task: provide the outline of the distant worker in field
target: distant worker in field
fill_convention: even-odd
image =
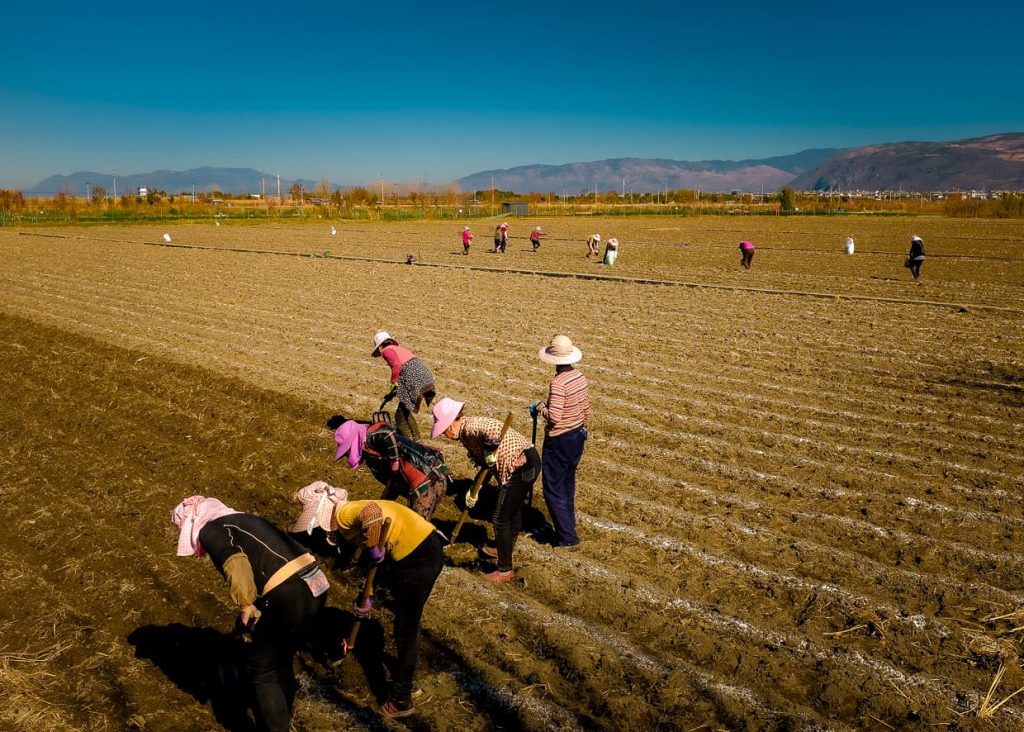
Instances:
[[[291,531],[312,533],[318,527],[333,537],[340,537],[349,543],[363,548],[372,564],[382,564],[386,561],[393,616],[393,637],[396,649],[396,658],[387,699],[380,708],[381,715],[389,719],[411,716],[415,711],[412,700],[414,680],[419,658],[420,628],[424,608],[444,564],[444,539],[434,526],[408,508],[392,501],[380,500],[347,501],[347,492],[319,482],[303,487],[294,497],[302,506],[302,512]],[[373,599],[367,596],[365,605],[356,600],[352,612],[360,619],[369,618],[373,608]],[[386,518],[391,522],[381,548],[381,534]]]
[[[619,244],[617,238],[611,238],[606,242],[606,246],[603,259],[602,264],[610,266],[614,264],[618,256]]]
[[[588,252],[586,258],[590,259],[591,256],[598,257],[600,256],[598,249],[601,241],[601,236],[597,233],[593,233],[588,239],[586,243],[588,248]]]
[[[532,251],[535,252],[541,247],[541,239],[547,236],[542,230],[541,226],[537,225],[530,234],[530,239],[532,247]]]
[[[909,253],[905,265],[910,271],[915,281],[919,279],[921,267],[925,258],[925,251],[923,241],[920,236],[914,235],[911,239],[911,243]]]
[[[409,350],[403,347],[385,331],[378,331],[374,336],[374,347],[371,357],[382,357],[387,363],[391,370],[389,381],[390,390],[383,400],[386,402],[397,396],[399,404],[395,411],[395,425],[399,433],[413,440],[419,440],[419,430],[413,414],[418,413],[422,400],[429,406],[435,395],[434,377],[425,364]]]
[[[470,227],[465,226],[462,233],[462,243],[464,251],[463,252],[464,255],[468,255],[473,237]]]
[[[257,721],[261,729],[277,732],[289,732],[297,685],[293,667],[293,656],[312,630],[314,619],[324,606],[329,588],[327,578],[304,547],[265,519],[231,509],[218,500],[197,495],[185,499],[172,512],[172,522],[179,530],[177,556],[209,556],[228,583],[230,598],[241,608],[237,624],[251,632],[252,642],[247,645],[246,666],[255,697]]]
[[[582,353],[566,335],[556,335],[547,346],[539,350],[538,355],[541,360],[555,366],[555,375],[550,384],[547,400],[530,405],[530,413],[536,421],[538,415],[545,420],[542,460],[542,482],[544,498],[551,518],[555,534],[552,544],[556,547],[572,547],[581,543],[576,531],[575,497],[576,487],[576,471],[582,456],[587,435],[586,422],[590,415],[589,385],[585,375],[573,366],[582,358]]]
[[[754,256],[755,248],[751,242],[747,241],[740,241],[739,248],[741,252],[741,258],[740,262],[742,267],[748,270],[750,270],[752,266],[752,261]]]
[[[492,520],[496,547],[483,546],[481,550],[486,556],[497,560],[497,569],[484,576],[489,581],[499,583],[513,580],[515,576],[512,559],[514,547],[522,527],[522,507],[541,469],[541,461],[536,449],[524,436],[512,429],[507,429],[502,437],[503,423],[490,417],[464,416],[464,403],[444,397],[432,409],[434,424],[431,437],[444,436],[462,444],[472,462],[480,468],[492,468],[498,484],[498,497]],[[473,508],[475,501],[470,504],[471,493],[467,493],[467,508]]]
[[[508,239],[508,231],[509,225],[506,221],[495,228],[494,243],[494,249],[495,253],[504,253],[506,250]]]
[[[373,475],[386,488],[381,499],[394,500],[399,494],[407,497],[411,508],[426,520],[431,520],[437,504],[446,492],[448,471],[441,451],[399,434],[394,426],[385,422],[371,424],[346,419],[338,414],[327,420],[326,427],[333,430],[337,446],[334,456],[335,463],[347,456],[349,467],[355,470],[365,464]]]

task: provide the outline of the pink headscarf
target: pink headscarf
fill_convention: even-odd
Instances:
[[[172,521],[180,530],[177,547],[177,556],[203,556],[204,551],[198,540],[198,535],[201,530],[209,521],[239,512],[227,506],[217,499],[195,495],[184,500],[172,511]]]
[[[362,450],[365,442],[368,429],[368,425],[349,420],[342,424],[335,432],[335,439],[338,445],[334,458],[335,462],[339,460],[347,453],[349,466],[354,470],[362,464]]]

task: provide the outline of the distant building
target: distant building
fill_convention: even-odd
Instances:
[[[136,194],[140,197],[144,197],[148,195],[149,191],[147,187],[145,186],[139,186],[138,189],[138,194]]]
[[[522,202],[502,202],[502,210],[504,214],[508,214],[514,216],[529,216],[529,208],[528,203]]]

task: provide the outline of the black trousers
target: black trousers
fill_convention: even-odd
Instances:
[[[394,628],[394,637],[397,653],[397,662],[394,670],[389,700],[401,708],[406,708],[410,705],[414,678],[419,656],[420,624],[424,608],[444,564],[443,541],[435,530],[409,555],[391,564],[389,584],[393,598]]]
[[[327,593],[314,598],[303,580],[296,576],[284,582],[257,603],[262,613],[252,632],[252,639],[247,660],[247,666],[256,699],[258,724],[269,732],[288,732],[297,688],[293,664],[294,655],[312,628],[312,621],[325,604]]]
[[[541,468],[541,460],[535,448],[531,447],[524,452],[527,462],[510,476],[507,482],[499,487],[496,507],[492,519],[498,556],[498,571],[507,572],[513,568],[512,557],[514,546],[522,527],[522,508],[528,492],[533,485]]]

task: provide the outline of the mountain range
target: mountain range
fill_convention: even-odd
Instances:
[[[1006,133],[949,142],[909,142],[873,145],[839,152],[813,169],[799,175],[788,184],[796,190],[888,190],[931,191],[966,190],[1024,190],[1024,133]]]
[[[711,192],[738,190],[774,192],[787,185],[797,190],[902,190],[913,191],[980,190],[1024,190],[1024,133],[1007,133],[948,142],[908,142],[879,144],[852,149],[811,149],[792,155],[735,161],[716,160],[692,162],[662,159],[623,158],[558,165],[539,164],[483,171],[458,179],[457,184],[464,191],[496,189],[521,193],[534,192],[577,195],[583,192],[654,192],[669,189],[693,189]],[[300,183],[308,193],[317,188],[316,180],[280,178],[280,190],[277,177],[249,168],[200,167],[184,171],[167,170],[116,176],[117,189],[122,192],[144,186],[173,193],[206,192],[286,194],[293,183]],[[69,175],[52,175],[24,193],[28,195],[51,196],[61,191],[84,197],[89,187],[102,186],[112,195],[115,177],[110,173],[79,172]],[[332,188],[344,190],[353,186],[331,183]]]
[[[51,175],[23,193],[34,196],[52,196],[61,191],[78,196],[85,196],[90,187],[103,186],[109,195],[113,195],[115,184],[120,196],[128,190],[137,191],[140,186],[173,194],[191,192],[194,185],[196,193],[216,191],[235,194],[260,193],[264,191],[269,195],[276,195],[278,190],[278,177],[274,174],[268,174],[249,168],[201,167],[183,171],[161,170],[146,173],[120,174],[89,172],[82,171],[67,175]],[[313,191],[317,185],[317,181],[302,179],[288,179],[281,177],[280,182],[280,193],[287,197],[290,186],[295,183],[301,184],[306,191]],[[335,189],[344,187],[332,184]]]

